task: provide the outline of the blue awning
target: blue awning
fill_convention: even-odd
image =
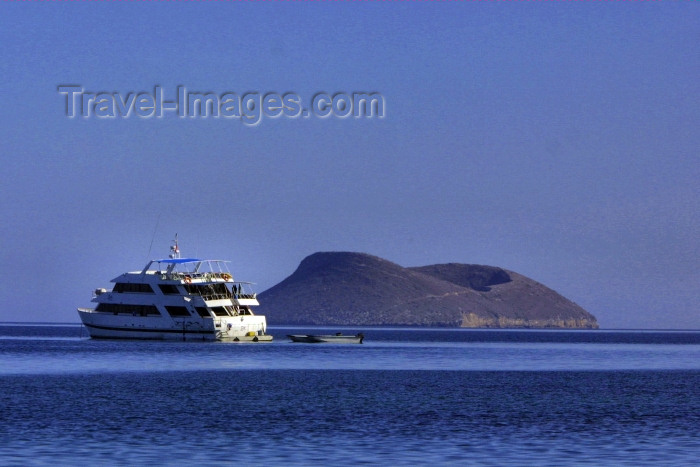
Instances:
[[[201,259],[193,258],[168,258],[170,259],[166,259],[154,260],[157,262],[162,263],[179,264],[184,263],[197,262],[202,261]]]

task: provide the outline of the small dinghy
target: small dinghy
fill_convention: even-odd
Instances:
[[[355,335],[344,335],[341,333],[337,333],[332,335],[288,335],[292,342],[311,343],[333,343],[356,344],[362,344],[364,336],[361,332]]]

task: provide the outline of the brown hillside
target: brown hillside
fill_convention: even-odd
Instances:
[[[269,323],[296,325],[405,325],[463,327],[545,327],[596,328],[597,324],[594,317],[578,306],[545,286],[523,276],[497,267],[459,264],[448,264],[411,268],[405,268],[384,259],[361,253],[335,252],[314,253],[304,259],[292,275],[261,294],[258,312],[266,315]]]

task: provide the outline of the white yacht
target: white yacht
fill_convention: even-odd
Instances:
[[[167,259],[152,260],[140,271],[124,273],[112,280],[114,287],[110,290],[100,288],[95,290],[92,302],[98,304],[93,308],[78,308],[78,313],[91,338],[247,341],[257,342],[272,341],[272,336],[266,334],[266,320],[264,316],[254,315],[251,308],[259,304],[249,282],[235,281],[227,266],[228,261],[181,258],[176,236]]]

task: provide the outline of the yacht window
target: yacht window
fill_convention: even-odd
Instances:
[[[170,295],[179,295],[180,293],[177,286],[176,285],[168,284],[159,284],[159,287],[163,294]]]
[[[195,309],[199,315],[200,316],[204,318],[211,318],[211,316],[207,308],[205,307],[195,307]]]
[[[190,316],[190,314],[186,307],[182,306],[165,306],[166,309],[170,315],[170,316],[174,317],[181,316]]]
[[[160,314],[156,307],[152,305],[129,305],[121,304],[99,303],[95,311],[119,314],[130,314],[135,316],[160,315]]]
[[[120,293],[154,293],[153,290],[149,284],[139,283],[116,283],[114,289],[113,287],[113,292]]]

